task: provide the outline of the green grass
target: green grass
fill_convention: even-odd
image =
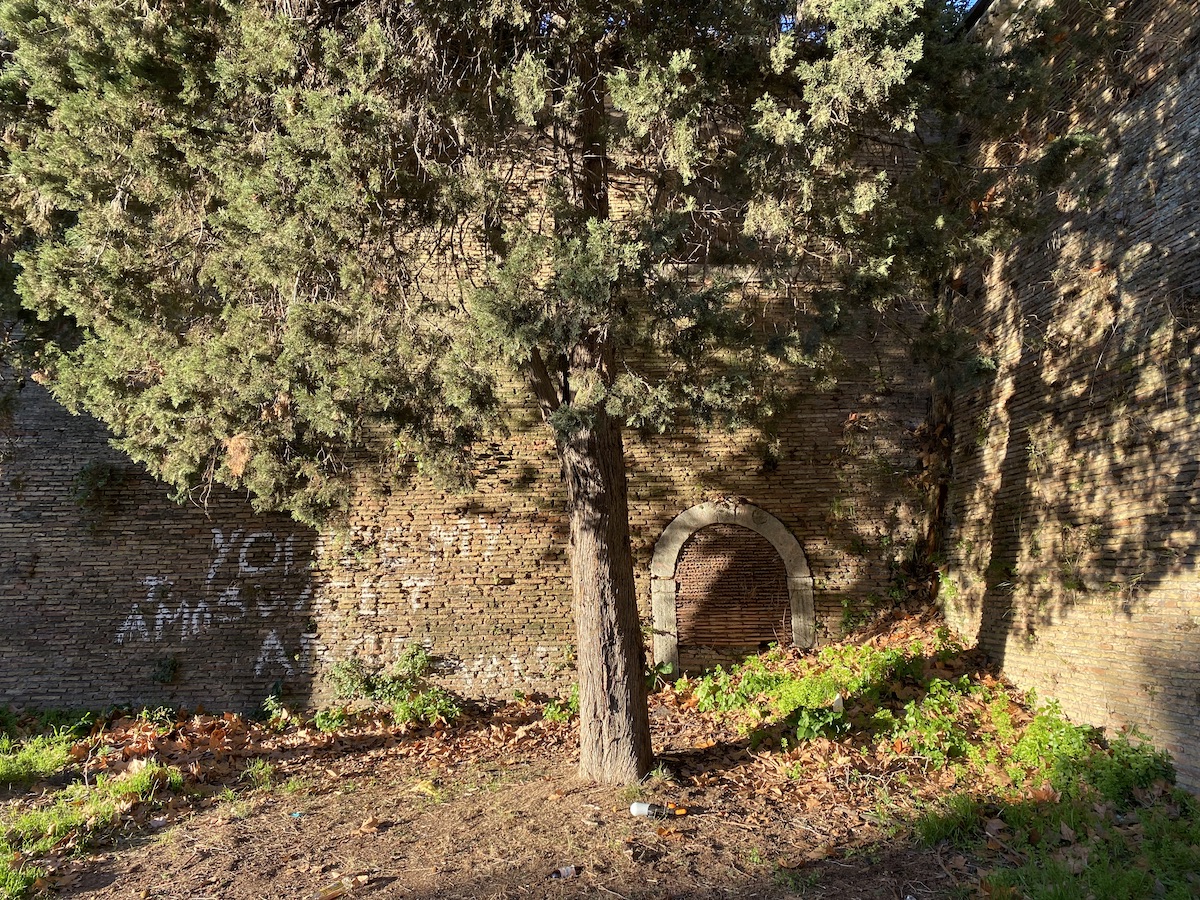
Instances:
[[[0,735],[0,785],[10,785],[27,784],[52,775],[63,769],[70,760],[70,749],[74,740],[69,734],[56,733],[51,735],[41,735],[21,741],[15,741],[7,735]]]
[[[93,783],[76,782],[56,794],[52,803],[0,818],[4,831],[3,841],[13,850],[37,855],[50,849],[64,836],[82,827],[89,832],[101,831],[115,823],[125,807],[132,803],[150,801],[162,790],[180,791],[183,786],[183,775],[178,769],[152,763],[126,777],[107,777],[100,774]]]
[[[14,869],[10,860],[0,859],[0,900],[21,900],[28,895],[37,879],[45,874],[44,870],[35,866],[20,866]]]
[[[1053,701],[1042,705],[995,681],[950,674],[968,668],[953,659],[962,649],[942,641],[929,650],[834,646],[800,659],[777,650],[695,680],[681,679],[673,690],[693,694],[697,706],[748,730],[751,741],[772,730],[782,754],[796,750],[794,743],[825,736],[877,758],[894,760],[880,794],[878,821],[928,846],[948,845],[965,858],[963,895],[1042,899],[1200,897],[1200,813],[1196,799],[1175,790],[1171,759],[1135,733],[1106,739],[1098,729],[1072,724]],[[26,900],[39,875],[38,856],[58,847],[83,848],[128,823],[124,816],[139,803],[157,804],[168,791],[182,790],[182,773],[152,762],[134,775],[70,784],[52,794],[14,800],[0,815],[0,900]],[[401,721],[431,723],[458,715],[455,696],[409,676],[428,662],[413,655],[411,671],[400,665],[388,674],[346,665],[345,681],[371,685],[375,703]],[[0,738],[0,769],[15,784],[31,783],[70,767],[71,729],[60,728],[49,735]],[[955,771],[957,792],[914,810],[914,796],[929,796],[925,773],[946,767]],[[249,761],[240,778],[256,788],[276,787],[278,772],[265,758]],[[578,711],[577,691],[544,707],[546,719],[566,719]],[[227,818],[245,817],[253,807],[227,787],[220,808]],[[317,715],[317,723],[337,729],[356,714],[342,706]],[[813,883],[791,869],[780,869],[776,880],[799,892]],[[453,788],[420,781],[417,788],[433,802],[442,802]],[[283,793],[300,793],[310,786],[295,776],[277,787]],[[796,777],[811,776],[811,750],[806,750],[795,770]],[[646,783],[628,788],[626,801],[645,796]]]
[[[1119,814],[1111,804],[1097,803],[1095,794],[1080,800],[1064,799],[1055,802],[1007,801],[990,808],[962,800],[959,818],[950,832],[941,836],[970,851],[972,841],[962,839],[972,834],[982,841],[984,815],[1007,826],[996,834],[1006,847],[1007,863],[993,868],[984,880],[984,889],[1010,888],[1029,900],[1065,900],[1090,896],[1110,900],[1165,897],[1182,900],[1200,895],[1200,821],[1194,798],[1180,792],[1168,792],[1141,809]],[[918,829],[923,838],[940,838],[927,819]],[[950,819],[943,813],[940,820],[945,823]]]
[[[249,761],[241,773],[241,779],[256,789],[267,789],[273,785],[275,776],[275,767],[265,759],[255,758]]]
[[[914,823],[914,830],[921,843],[931,846],[945,841],[960,849],[968,849],[983,831],[983,804],[968,794],[958,793],[950,796],[930,809]]]
[[[980,857],[989,871],[979,887],[988,896],[1019,896],[1028,900],[1070,900],[1088,896],[1110,900],[1163,897],[1178,900],[1200,896],[1200,807],[1194,797],[1173,788],[1174,773],[1169,757],[1134,734],[1107,741],[1094,729],[1070,724],[1054,703],[1037,709],[1035,716],[1016,742],[1009,773],[1019,776],[1007,791],[991,790],[986,797],[960,792],[931,807],[912,824],[915,835],[926,846],[946,842],[963,852]]]
[[[77,713],[53,712],[41,714],[25,725],[30,728],[44,729],[48,732],[21,737],[20,722],[11,711],[3,709],[0,718],[0,788],[27,785],[57,774],[67,768],[71,760],[70,750],[79,733],[90,725],[90,718]],[[57,835],[69,833],[72,817],[66,808],[58,808],[54,814],[39,815],[33,812],[0,816],[0,900],[18,900],[27,896],[38,878],[46,874],[39,866],[22,862],[25,855],[38,852],[37,847],[52,845]]]
[[[309,779],[301,776],[292,776],[281,785],[282,789],[286,794],[295,795],[308,794],[311,790],[313,785]]]
[[[93,783],[76,782],[55,793],[49,802],[16,805],[0,816],[0,900],[21,900],[44,872],[39,866],[22,861],[28,857],[35,857],[69,841],[79,846],[116,827],[125,813],[136,803],[152,802],[164,791],[180,791],[183,786],[183,775],[177,768],[151,763],[134,773],[121,777],[97,776]]]
[[[14,713],[6,708],[0,708],[0,787],[28,784],[56,774],[70,762],[70,749],[75,741],[85,736],[92,723],[92,715],[73,711],[47,711],[26,716],[23,723]]]

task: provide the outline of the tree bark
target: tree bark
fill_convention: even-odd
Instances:
[[[606,413],[602,403],[582,408],[579,421],[560,423],[555,438],[567,495],[574,616],[576,628],[580,731],[580,776],[603,783],[628,784],[647,775],[652,761],[645,675],[645,656],[636,601],[629,531],[628,497],[621,424]],[[574,199],[587,220],[605,221],[609,216],[607,157],[604,135],[604,81],[593,49],[582,47],[570,56],[571,71],[580,83],[580,112],[559,150],[573,156]],[[556,412],[573,403],[573,387],[596,377],[611,387],[616,357],[607,322],[598,321],[570,351],[546,357],[536,348],[531,351],[527,375],[544,417],[552,426]]]
[[[636,602],[628,522],[627,484],[620,426],[600,410],[589,426],[559,440],[559,449],[567,492],[580,706],[580,776],[598,782],[628,784],[648,774],[652,760],[645,677],[645,659]]]
[[[592,411],[586,425],[568,434],[556,434],[556,445],[567,495],[574,616],[576,627],[580,730],[580,776],[603,783],[626,784],[642,779],[650,769],[652,758],[645,675],[645,654],[637,608],[629,530],[628,495],[621,426],[599,407]],[[539,351],[532,352],[528,379],[548,422],[570,395],[566,377],[557,385]],[[576,348],[566,366],[576,371],[589,370],[610,378],[615,349],[606,341],[598,340]]]
[[[645,676],[645,656],[637,608],[629,533],[628,496],[621,427],[599,404],[586,410],[586,419],[569,433],[555,435],[567,493],[574,613],[576,625],[580,731],[580,776],[597,782],[625,784],[640,780],[649,772],[652,757]],[[594,48],[580,47],[572,54],[571,67],[580,84],[580,111],[568,144],[580,163],[575,175],[576,200],[587,219],[604,221],[609,217],[607,152],[604,138],[605,84]],[[596,376],[609,386],[612,382],[616,354],[605,323],[596,322],[594,330],[561,359],[563,375],[557,386],[541,356],[535,350],[531,363],[531,380],[544,414],[548,419],[560,405],[572,403],[572,384]]]

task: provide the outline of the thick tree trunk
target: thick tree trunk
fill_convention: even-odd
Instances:
[[[626,784],[643,778],[652,764],[644,652],[637,609],[629,531],[628,497],[621,426],[598,407],[572,433],[555,435],[567,495],[580,705],[580,776],[600,782]],[[614,356],[613,346],[599,339],[590,346],[577,346],[570,360],[562,360],[561,376],[553,376],[537,349],[531,353],[529,380],[547,422],[571,399],[568,370],[610,378]]]
[[[629,533],[628,498],[621,428],[598,404],[585,410],[585,422],[555,436],[567,492],[580,706],[580,775],[593,781],[622,784],[635,782],[648,774],[652,761],[645,675],[645,658],[636,601]],[[571,67],[581,86],[580,114],[564,150],[576,156],[575,200],[588,219],[603,221],[609,217],[607,154],[604,137],[605,85],[593,49],[583,48],[571,58]],[[608,386],[612,381],[616,354],[605,324],[600,322],[571,352],[547,363],[536,349],[531,355],[530,380],[545,417],[550,420],[556,411],[573,403],[573,387],[585,379],[598,378]]]
[[[600,412],[589,427],[560,440],[559,447],[567,489],[579,685],[581,746],[580,773],[583,778],[606,783],[631,783],[647,775],[652,762],[643,646],[636,603],[628,524],[627,487],[620,426]]]

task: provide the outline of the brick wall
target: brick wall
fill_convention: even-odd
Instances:
[[[473,494],[449,493],[419,482],[392,493],[367,474],[347,522],[319,536],[281,516],[256,515],[244,498],[214,490],[205,507],[170,503],[167,490],[107,445],[106,432],[86,416],[70,416],[32,383],[22,392],[0,458],[0,702],[41,707],[101,707],[118,703],[251,709],[278,685],[303,702],[323,703],[329,695],[319,671],[352,653],[384,665],[415,640],[438,654],[444,682],[471,696],[498,695],[515,689],[557,691],[570,681],[574,654],[564,505],[553,444],[534,414],[518,408],[509,439],[498,445]],[[912,382],[901,344],[866,328],[848,342],[839,383],[832,390],[807,389],[784,418],[768,455],[758,433],[675,433],[670,437],[628,438],[631,520],[642,614],[649,628],[649,559],[662,528],[689,506],[719,497],[741,496],[780,517],[803,544],[816,580],[818,638],[838,633],[843,613],[887,592],[890,558],[913,537],[919,515],[905,482],[917,464],[912,432],[924,410],[923,390]]]
[[[945,602],[954,624],[983,645],[1018,683],[1057,698],[1076,719],[1114,728],[1136,725],[1176,755],[1182,782],[1200,788],[1200,585],[1196,553],[1200,515],[1200,377],[1197,371],[1200,318],[1200,7],[1194,2],[1144,2],[1119,5],[1111,11],[1121,36],[1077,92],[1067,124],[1098,133],[1105,149],[1098,169],[1073,195],[1059,197],[1059,211],[1047,230],[997,258],[967,316],[1001,362],[995,381],[956,400],[950,568],[956,590]]]
[[[171,503],[164,488],[111,448],[95,421],[69,415],[32,383],[21,394],[0,471],[0,702],[45,707],[100,707],[114,702],[253,709],[277,684],[302,702],[325,703],[329,690],[319,673],[351,653],[384,665],[414,640],[433,649],[445,683],[471,696],[563,689],[571,678],[574,648],[564,507],[553,443],[534,413],[517,405],[511,436],[496,445],[473,494],[453,494],[419,482],[398,490],[382,486],[364,466],[361,490],[346,522],[318,536],[280,516],[257,515],[244,499],[214,490],[205,508]],[[910,377],[905,348],[877,326],[865,326],[846,341],[837,385],[824,391],[798,382],[795,407],[782,417],[769,453],[760,434],[676,432],[668,437],[628,437],[632,534],[643,619],[650,624],[649,562],[655,542],[670,520],[693,504],[738,495],[779,517],[802,543],[814,573],[820,641],[840,631],[843,613],[887,594],[891,558],[910,542],[921,517],[906,482],[917,464],[913,431],[925,410],[925,390]]]
[[[550,433],[527,411],[480,478],[476,493],[458,496],[417,483],[391,496],[366,486],[345,529],[322,537],[315,572],[316,656],[324,666],[353,653],[384,664],[410,641],[420,641],[442,657],[445,683],[470,694],[497,694],[514,689],[559,691],[570,676],[574,650],[564,502]],[[915,428],[925,411],[927,390],[911,378],[905,348],[884,332],[865,328],[844,343],[845,357],[835,389],[798,392],[795,408],[782,417],[770,455],[757,432],[699,434],[685,429],[663,437],[626,435],[631,527],[639,603],[648,634],[650,625],[650,560],[657,538],[676,515],[699,503],[726,496],[739,496],[779,517],[802,544],[814,574],[820,641],[840,632],[843,615],[886,595],[892,574],[889,560],[910,544],[922,518],[907,481],[916,469]]]
[[[315,536],[286,517],[256,515],[245,502],[226,494],[211,496],[207,510],[171,503],[164,488],[106,444],[105,434],[92,419],[70,416],[40,388],[30,384],[19,396],[16,418],[0,435],[0,702],[44,708],[92,709],[121,704],[247,709],[258,705],[277,680],[287,680],[295,690],[307,691],[311,632],[311,586],[307,571]]]

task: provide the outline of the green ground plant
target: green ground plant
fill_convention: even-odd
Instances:
[[[307,778],[300,776],[292,776],[285,781],[281,786],[282,790],[287,794],[292,795],[300,795],[307,794],[312,788],[312,782]]]
[[[43,874],[42,870],[35,867],[14,867],[10,861],[0,861],[0,899],[5,900],[19,900],[27,895],[39,876]]]
[[[290,710],[286,706],[278,693],[271,693],[262,702],[260,712],[262,719],[272,731],[283,732],[290,726],[300,724],[303,720]]]
[[[1200,874],[1200,813],[1196,799],[1175,789],[1172,760],[1135,732],[1107,737],[1096,729],[1072,724],[1054,702],[1041,702],[979,669],[979,661],[950,635],[940,633],[897,646],[832,646],[807,655],[773,649],[738,666],[677,682],[667,705],[678,713],[711,717],[701,731],[723,741],[743,739],[753,748],[757,777],[781,779],[783,804],[804,778],[825,786],[827,798],[857,793],[864,819],[898,840],[933,846],[960,879],[958,896],[1006,898],[1180,898],[1197,896]],[[235,730],[229,740],[279,740],[272,730],[228,714],[207,719],[152,710],[90,725],[91,719],[7,715],[0,759],[18,773],[15,785],[34,784],[34,789],[10,791],[0,809],[0,900],[24,900],[53,882],[55,859],[134,831],[169,799],[173,810],[187,801],[183,771],[166,766],[159,739],[175,745]],[[437,721],[453,713],[437,703],[436,689],[419,681],[429,664],[415,655],[386,672],[346,666],[350,697],[315,719],[333,730],[354,725],[351,703],[364,701],[405,721]],[[313,786],[290,762],[277,770],[261,751],[207,784],[205,805],[217,804],[217,819],[243,818],[253,813],[249,790],[273,788],[282,796],[307,793]],[[663,764],[650,780],[628,788],[624,801],[676,794],[678,787]],[[823,870],[776,862],[775,882],[798,892],[814,885]],[[419,779],[413,789],[438,804],[456,796],[462,780]],[[579,697],[574,691],[542,707],[546,720],[571,719]],[[69,750],[88,727],[86,764]],[[873,853],[875,843],[838,847],[839,854]],[[411,707],[401,712],[383,704],[388,696]],[[473,726],[446,730],[470,741]],[[356,783],[342,781],[337,793],[353,791]],[[536,710],[522,697],[523,715]],[[379,719],[359,723],[375,730]]]
[[[343,729],[350,724],[350,715],[344,707],[331,707],[317,711],[313,719],[313,723],[321,732],[330,733]]]
[[[409,694],[394,701],[391,707],[393,719],[400,724],[418,724],[433,725],[440,721],[445,722],[453,722],[461,714],[462,709],[454,694],[440,687],[432,686]]]
[[[21,717],[7,708],[0,708],[0,787],[28,784],[53,775],[62,770],[69,760],[71,745],[87,734],[93,723],[93,715],[77,711],[49,710],[25,715]]]
[[[0,735],[0,785],[27,784],[52,775],[61,770],[70,759],[70,749],[73,739],[70,735],[57,734],[39,735],[23,741],[15,740],[7,735]]]
[[[98,837],[116,827],[135,803],[153,803],[165,793],[182,791],[185,778],[179,769],[151,762],[136,770],[117,777],[100,774],[91,782],[77,781],[54,793],[48,801],[38,799],[8,807],[0,816],[0,900],[21,900],[45,873],[39,866],[24,863],[23,859],[45,853],[69,836],[73,836],[77,846],[85,846]]]
[[[880,650],[866,645],[825,647],[813,658],[792,666],[784,653],[777,651],[752,658],[728,671],[720,667],[695,681],[684,681],[679,689],[694,692],[699,710],[735,715],[745,720],[748,729],[780,727],[793,732],[797,740],[810,740],[822,736],[831,737],[849,732],[854,725],[851,714],[853,705],[876,712],[885,695],[901,682],[920,682],[924,661],[920,647]],[[878,721],[894,728],[899,720],[890,712]]]
[[[449,723],[461,716],[462,708],[458,697],[446,689],[429,683],[428,677],[433,667],[433,656],[426,648],[412,643],[390,667],[371,666],[357,657],[350,657],[333,665],[326,676],[337,699],[350,702],[361,702],[370,707],[386,709],[397,724],[419,724],[432,725],[440,721]],[[314,722],[322,731],[333,731],[346,726],[351,719],[349,712],[344,708],[319,711]]]
[[[565,722],[578,714],[579,706],[579,689],[577,683],[572,685],[571,689],[565,697],[547,702],[543,709],[543,719],[554,722]]]
[[[911,700],[904,706],[904,715],[883,733],[890,737],[904,736],[915,755],[921,756],[938,765],[944,765],[950,760],[967,756],[970,745],[970,733],[963,719],[961,699],[970,689],[969,680],[964,677],[953,682],[935,678],[928,681],[926,697],[919,701]]]
[[[276,772],[275,767],[264,758],[255,758],[250,760],[242,771],[241,776],[242,780],[248,783],[255,789],[263,789],[270,788],[274,783]]]
[[[982,803],[967,794],[957,792],[916,820],[913,829],[923,844],[931,846],[944,841],[961,848],[968,848],[982,830],[983,812]]]
[[[1017,896],[1031,900],[1080,897],[1129,898],[1194,898],[1200,885],[1200,808],[1193,796],[1173,788],[1174,773],[1169,757],[1133,733],[1105,741],[1094,729],[1071,725],[1052,703],[1040,709],[1019,742],[1026,765],[1020,781],[984,797],[960,792],[933,806],[914,822],[914,832],[926,846],[946,842],[962,851],[986,854],[988,849],[1001,848],[1004,862],[981,879],[980,889],[986,896]]]
[[[915,817],[900,813],[894,798],[904,796],[905,780],[899,776],[883,791],[881,820],[897,816],[891,827],[927,846],[945,844],[978,862],[978,892],[983,896],[1054,900],[1073,898],[1191,898],[1200,895],[1200,814],[1196,798],[1175,789],[1171,758],[1134,732],[1107,738],[1098,729],[1072,724],[1055,701],[1042,703],[999,682],[970,675],[961,643],[941,632],[927,648],[881,649],[868,646],[834,646],[797,659],[778,652],[753,657],[740,665],[677,682],[675,691],[692,696],[697,709],[746,725],[752,747],[757,733],[779,732],[781,753],[818,737],[955,772],[957,783],[971,787],[925,805]],[[796,778],[811,777],[811,765],[798,762],[789,772]]]

